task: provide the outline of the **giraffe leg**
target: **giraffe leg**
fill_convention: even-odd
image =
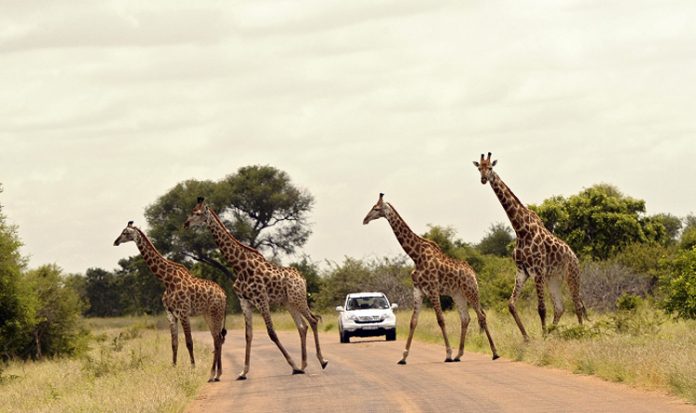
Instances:
[[[580,325],[583,325],[583,318],[589,321],[586,309],[581,298],[580,289],[580,281],[579,268],[576,260],[570,264],[567,277],[567,281],[574,305],[577,318]]]
[[[288,308],[289,311],[295,323],[298,330],[300,336],[301,348],[301,357],[302,355],[301,369],[304,370],[307,366],[307,360],[306,337],[308,328],[304,321],[300,312],[296,309],[292,308]]]
[[[186,345],[190,358],[191,366],[195,368],[195,360],[193,350],[193,342],[191,333],[190,320],[186,317],[181,319],[182,327],[184,332]]]
[[[223,321],[222,319],[215,320],[210,316],[204,316],[204,318],[209,327],[210,332],[213,339],[214,347],[214,353],[213,362],[208,382],[220,381],[220,377],[222,373],[221,354],[221,350],[224,337],[219,333],[222,329]]]
[[[274,329],[271,317],[269,305],[266,300],[261,300],[257,305],[258,310],[260,311],[264,319],[268,334],[270,338],[276,345],[283,355],[288,363],[293,369],[292,374],[304,374],[303,370],[298,368],[287,351],[282,344],[279,339]]]
[[[480,328],[484,331],[487,337],[492,353],[492,359],[495,360],[499,358],[496,347],[487,325],[485,311],[481,308],[480,302],[476,308],[477,316],[479,323]]]
[[[452,362],[452,349],[450,345],[446,329],[443,312],[441,307],[439,293],[437,292],[430,292],[428,295],[436,315],[437,322],[441,330],[445,343],[446,351],[446,355],[445,362]]]
[[[238,375],[237,380],[246,380],[246,376],[249,371],[250,365],[250,358],[251,344],[253,336],[252,325],[252,317],[253,311],[251,303],[245,299],[241,298],[239,299],[242,311],[244,315],[245,323],[245,359],[243,371]]]
[[[550,295],[554,306],[554,314],[552,326],[557,326],[561,317],[564,312],[563,297],[562,298],[561,281],[562,281],[560,276],[553,276],[548,278],[548,282],[547,280]]]
[[[221,340],[219,336],[213,333],[214,354],[213,361],[208,382],[220,381],[220,376],[222,373],[222,369],[219,363],[220,363],[221,344]]]
[[[398,363],[399,364],[406,365],[406,360],[409,354],[410,348],[412,341],[414,332],[417,325],[420,308],[422,304],[423,299],[423,295],[422,291],[418,288],[414,288],[413,292],[414,304],[413,311],[410,323],[410,327],[405,349],[402,358]]]
[[[518,268],[515,285],[508,305],[509,310],[513,317],[525,341],[529,341],[529,337],[516,310],[515,302],[518,298],[522,288],[524,284],[528,277],[524,269]]]
[[[545,306],[544,285],[544,278],[540,275],[535,275],[534,278],[535,286],[537,294],[538,306],[538,312],[541,322],[542,330],[542,334],[546,335],[547,331],[546,326],[546,310]]]
[[[167,317],[169,321],[170,327],[171,338],[172,356],[172,363],[175,367],[177,361],[178,343],[178,320],[176,316],[171,312],[167,310]]]
[[[461,361],[461,357],[463,356],[466,337],[468,326],[470,321],[470,317],[468,311],[468,306],[467,301],[465,297],[462,293],[452,294],[452,298],[459,312],[460,317],[461,321],[461,333],[460,338],[459,349],[457,354],[453,361],[457,362]]]
[[[312,314],[307,305],[305,303],[305,307],[302,311],[302,314],[308,322],[313,332],[315,342],[316,352],[317,357],[323,369],[325,369],[328,364],[328,361],[324,359],[321,350],[319,341],[318,328],[318,320],[316,316]]]

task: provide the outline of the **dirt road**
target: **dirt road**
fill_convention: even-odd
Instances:
[[[461,363],[443,363],[443,346],[414,342],[407,366],[396,365],[405,342],[359,339],[357,343],[339,344],[337,334],[321,334],[322,350],[329,363],[327,369],[322,371],[311,346],[308,350],[307,375],[294,375],[280,353],[264,331],[255,331],[250,372],[246,381],[234,381],[242,367],[244,347],[243,331],[231,331],[223,348],[223,374],[221,383],[205,384],[203,391],[185,410],[192,413],[237,412],[380,412],[616,412],[647,413],[696,412],[696,407],[660,394],[642,392],[620,384],[608,383],[592,377],[576,375],[560,370],[536,367],[502,358],[495,361],[482,354],[466,353]],[[297,332],[282,332],[278,334],[299,366],[299,338]],[[209,334],[200,333],[197,339],[211,341]]]

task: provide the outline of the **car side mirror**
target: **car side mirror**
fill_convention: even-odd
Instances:
[[[394,303],[391,304],[391,309],[394,310],[398,308],[398,304]]]
[[[336,309],[337,312],[343,312],[344,310],[345,309],[341,306],[337,306]]]

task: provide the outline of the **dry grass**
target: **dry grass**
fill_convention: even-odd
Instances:
[[[94,335],[91,351],[85,356],[73,359],[60,359],[37,362],[11,362],[0,374],[1,412],[108,412],[133,411],[134,407],[140,412],[179,412],[197,393],[208,377],[212,348],[200,343],[195,344],[197,367],[192,370],[188,365],[186,348],[180,336],[179,366],[171,367],[170,339],[166,316],[86,320]],[[592,315],[592,328],[578,329],[571,316],[565,315],[559,329],[544,338],[540,335],[538,317],[532,309],[521,312],[522,317],[532,337],[530,343],[524,343],[510,314],[488,311],[489,327],[502,356],[540,366],[551,366],[582,374],[592,374],[610,381],[623,382],[639,388],[663,390],[696,404],[696,321],[678,321],[657,317],[652,310],[645,310],[634,320],[648,324],[648,328],[634,326],[620,333],[615,331],[616,319],[611,315]],[[416,332],[416,340],[443,344],[443,340],[432,310],[424,309],[421,314]],[[472,314],[465,350],[490,354],[485,335],[478,332],[478,326]],[[456,349],[459,335],[459,318],[457,312],[446,312],[446,323],[452,346]],[[279,330],[295,329],[294,322],[286,311],[273,314],[274,325]],[[397,313],[399,339],[406,340],[411,311],[404,310]],[[322,331],[336,332],[336,313],[323,313]],[[229,314],[226,325],[228,329],[243,329],[243,317]],[[193,330],[207,330],[206,324],[199,317],[192,320]],[[262,318],[255,313],[254,325],[255,331],[266,331]]]
[[[171,367],[171,342],[168,330],[156,330],[141,327],[138,323],[124,323],[128,328],[111,328],[125,321],[115,319],[104,322],[109,328],[96,330],[90,351],[84,356],[73,359],[59,359],[36,362],[12,362],[3,370],[0,385],[3,401],[0,405],[0,412],[122,412],[129,411],[150,412],[179,412],[197,393],[201,385],[206,382],[212,358],[211,348],[198,342],[194,346],[197,364],[195,370],[190,367],[185,346],[181,341],[179,348],[179,366]],[[144,324],[154,325],[156,320],[142,318]]]

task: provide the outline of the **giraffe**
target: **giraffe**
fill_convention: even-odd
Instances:
[[[479,162],[473,162],[480,172],[482,184],[489,183],[504,209],[516,234],[516,243],[513,256],[517,269],[516,279],[512,294],[509,300],[508,307],[524,339],[528,341],[529,337],[516,310],[515,303],[526,280],[531,277],[534,279],[538,302],[538,311],[541,321],[542,333],[546,334],[546,311],[544,299],[544,284],[547,284],[554,306],[553,326],[557,325],[564,311],[561,288],[563,280],[567,282],[574,304],[578,322],[582,324],[587,315],[580,293],[580,277],[578,259],[570,247],[563,241],[550,232],[535,212],[524,206],[518,198],[493,170],[498,160],[491,161],[491,155],[489,151],[486,159],[482,153]]]
[[[182,265],[167,259],[160,254],[141,229],[133,226],[133,221],[129,221],[119,236],[114,242],[114,247],[123,243],[133,241],[138,248],[145,262],[154,275],[162,281],[165,286],[165,290],[162,299],[169,320],[172,343],[172,363],[176,366],[178,345],[178,327],[177,320],[181,322],[184,332],[186,344],[190,356],[191,366],[195,365],[189,316],[202,314],[210,330],[214,345],[214,358],[208,382],[219,381],[222,373],[221,350],[227,332],[224,326],[226,307],[226,293],[219,285],[212,281],[195,277]]]
[[[260,312],[264,320],[269,337],[277,346],[292,369],[292,374],[303,374],[307,364],[306,335],[308,329],[305,319],[313,330],[317,357],[323,370],[329,362],[323,358],[320,347],[317,324],[321,317],[311,313],[307,300],[306,282],[303,276],[294,268],[280,267],[266,260],[260,252],[241,243],[229,232],[218,215],[206,205],[204,197],[199,197],[195,206],[185,222],[184,227],[200,227],[207,226],[227,263],[235,272],[237,278],[233,284],[233,288],[239,299],[245,320],[245,337],[246,341],[244,369],[236,379],[245,380],[249,371],[252,336],[252,311],[254,306]],[[285,306],[290,313],[299,332],[301,343],[302,363],[299,369],[278,338],[271,321],[270,306],[279,304]]]
[[[443,253],[436,243],[416,235],[408,226],[392,205],[383,201],[384,194],[380,192],[378,200],[363,220],[364,226],[374,219],[385,218],[389,222],[398,241],[406,253],[415,262],[415,268],[411,275],[413,282],[414,309],[411,317],[409,334],[402,358],[397,364],[406,364],[424,295],[432,302],[436,315],[437,321],[445,341],[446,353],[445,362],[459,362],[463,354],[465,341],[469,320],[468,305],[474,309],[477,315],[480,329],[485,331],[493,356],[493,361],[499,357],[494,343],[487,326],[485,313],[480,305],[478,285],[475,272],[466,262],[449,257]],[[452,349],[449,343],[440,302],[440,295],[450,295],[458,309],[461,320],[461,333],[458,354],[452,359]]]

